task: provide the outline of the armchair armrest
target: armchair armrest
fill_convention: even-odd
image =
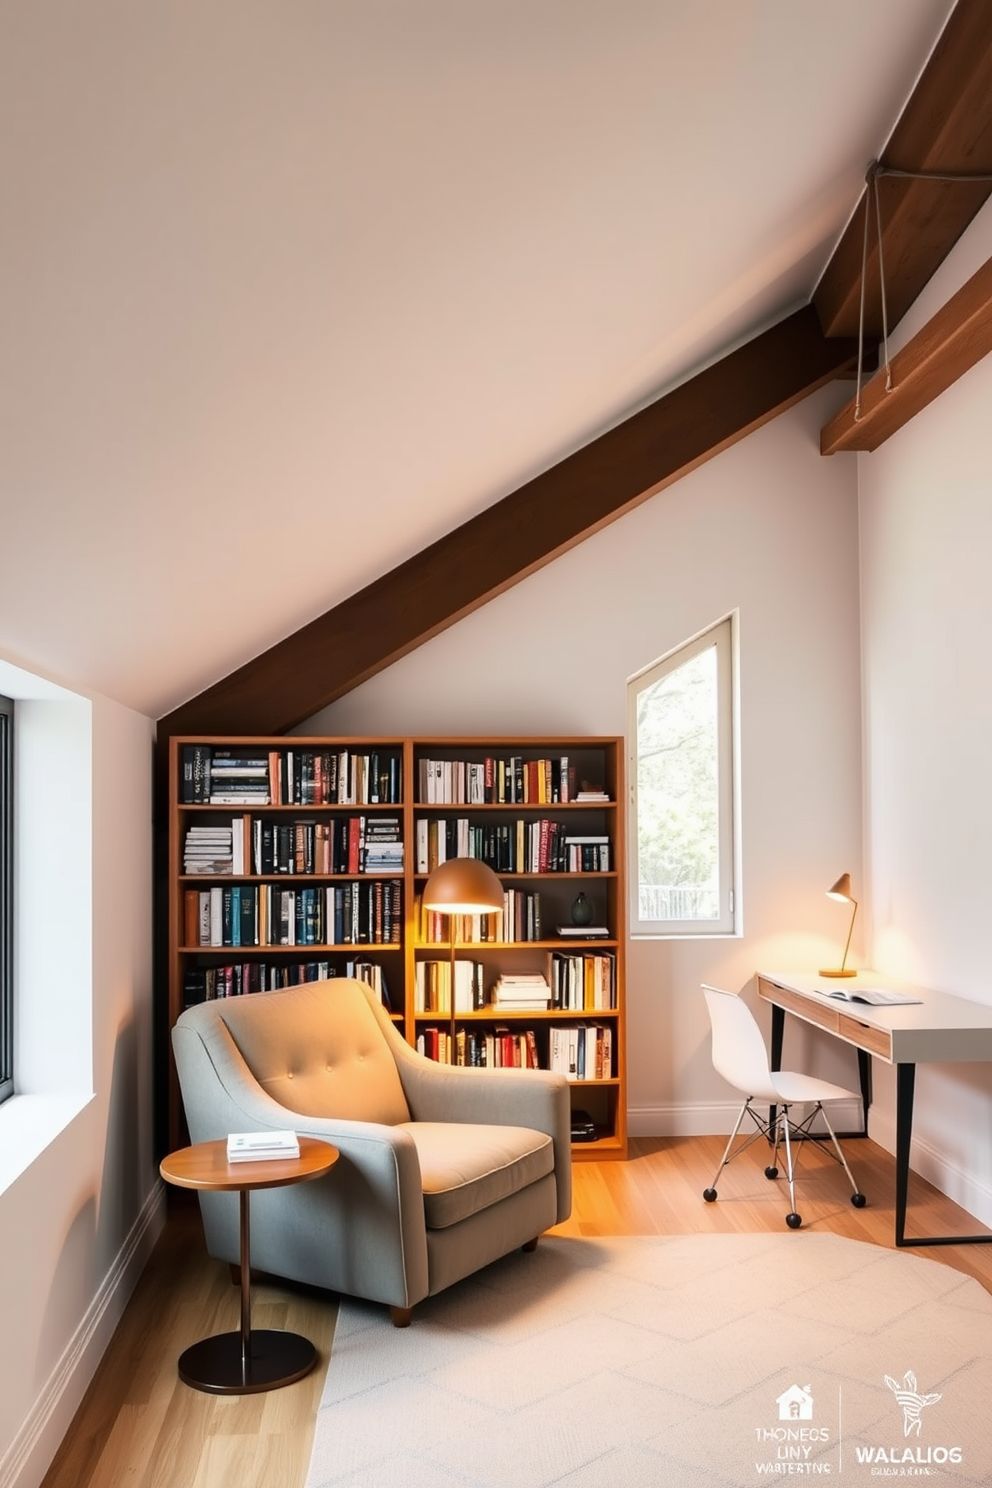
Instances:
[[[414,1121],[524,1126],[547,1134],[554,1142],[555,1172],[558,1196],[558,1222],[568,1217],[571,1205],[571,1100],[567,1081],[561,1074],[532,1070],[467,1068],[440,1064],[417,1053],[399,1035],[384,1012],[380,1017],[397,1065],[407,1101]]]

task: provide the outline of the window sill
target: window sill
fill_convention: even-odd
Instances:
[[[67,1095],[15,1095],[0,1105],[0,1194],[4,1193],[38,1158],[94,1098],[91,1093]]]

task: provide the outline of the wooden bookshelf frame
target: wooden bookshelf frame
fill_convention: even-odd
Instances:
[[[623,1159],[627,1154],[626,1077],[626,861],[623,739],[611,736],[376,736],[200,736],[174,736],[169,751],[168,953],[167,1019],[169,1032],[184,1006],[185,971],[192,964],[329,960],[340,964],[350,957],[385,962],[394,1021],[413,1046],[424,1025],[448,1023],[448,1014],[418,1012],[415,1007],[416,962],[449,957],[449,943],[420,941],[415,906],[427,875],[416,872],[416,819],[466,817],[478,822],[548,817],[575,825],[583,823],[610,837],[610,871],[590,873],[499,873],[506,885],[541,891],[554,906],[539,941],[456,943],[456,954],[482,960],[491,973],[517,966],[549,966],[553,952],[605,951],[615,957],[616,1007],[609,1009],[558,1009],[536,1012],[492,1008],[456,1016],[459,1027],[505,1026],[538,1031],[542,1041],[552,1025],[609,1024],[613,1031],[613,1072],[609,1078],[571,1083],[573,1108],[589,1109],[599,1133],[594,1141],[573,1143],[574,1160]],[[399,879],[402,884],[402,929],[400,943],[291,946],[211,947],[185,945],[185,890],[233,882],[254,886],[269,881],[293,888],[347,881],[371,882],[376,878]],[[191,822],[243,815],[315,820],[374,813],[399,815],[404,846],[403,872],[367,874],[184,875],[182,858],[186,831]],[[277,750],[397,754],[401,761],[401,801],[379,805],[193,805],[180,801],[182,750],[189,745]],[[592,778],[600,778],[610,800],[596,803],[514,801],[484,805],[419,801],[417,795],[419,760],[425,757],[478,760],[487,757],[532,759],[566,756]],[[589,892],[610,928],[610,939],[575,943],[555,937],[553,925],[580,890]],[[172,1150],[185,1140],[181,1102],[170,1043],[168,1085],[168,1139]]]

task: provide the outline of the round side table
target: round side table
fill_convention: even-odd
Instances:
[[[327,1173],[339,1159],[338,1150],[329,1143],[306,1137],[299,1137],[300,1157],[228,1163],[226,1139],[196,1144],[169,1154],[160,1164],[161,1176],[170,1184],[202,1191],[236,1191],[240,1196],[241,1331],[212,1336],[188,1347],[178,1361],[179,1378],[195,1389],[217,1394],[256,1393],[292,1383],[306,1375],[316,1365],[316,1348],[306,1337],[280,1330],[251,1330],[249,1197],[251,1190],[312,1181]]]

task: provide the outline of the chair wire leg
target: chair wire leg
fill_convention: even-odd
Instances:
[[[716,1182],[720,1173],[729,1160],[732,1147],[737,1137],[745,1115],[749,1111],[749,1100],[744,1103],[741,1109],[711,1184],[704,1192],[704,1198],[709,1202],[713,1202],[717,1198]]]
[[[780,1118],[777,1114],[774,1125],[774,1145],[772,1157],[771,1168],[777,1170],[778,1164],[778,1157],[781,1140]]]
[[[794,1167],[790,1135],[791,1120],[789,1106],[784,1106],[779,1118],[786,1152],[786,1167],[791,1209],[786,1218],[787,1225],[791,1228],[801,1228],[802,1220],[796,1210],[794,1183]]]

